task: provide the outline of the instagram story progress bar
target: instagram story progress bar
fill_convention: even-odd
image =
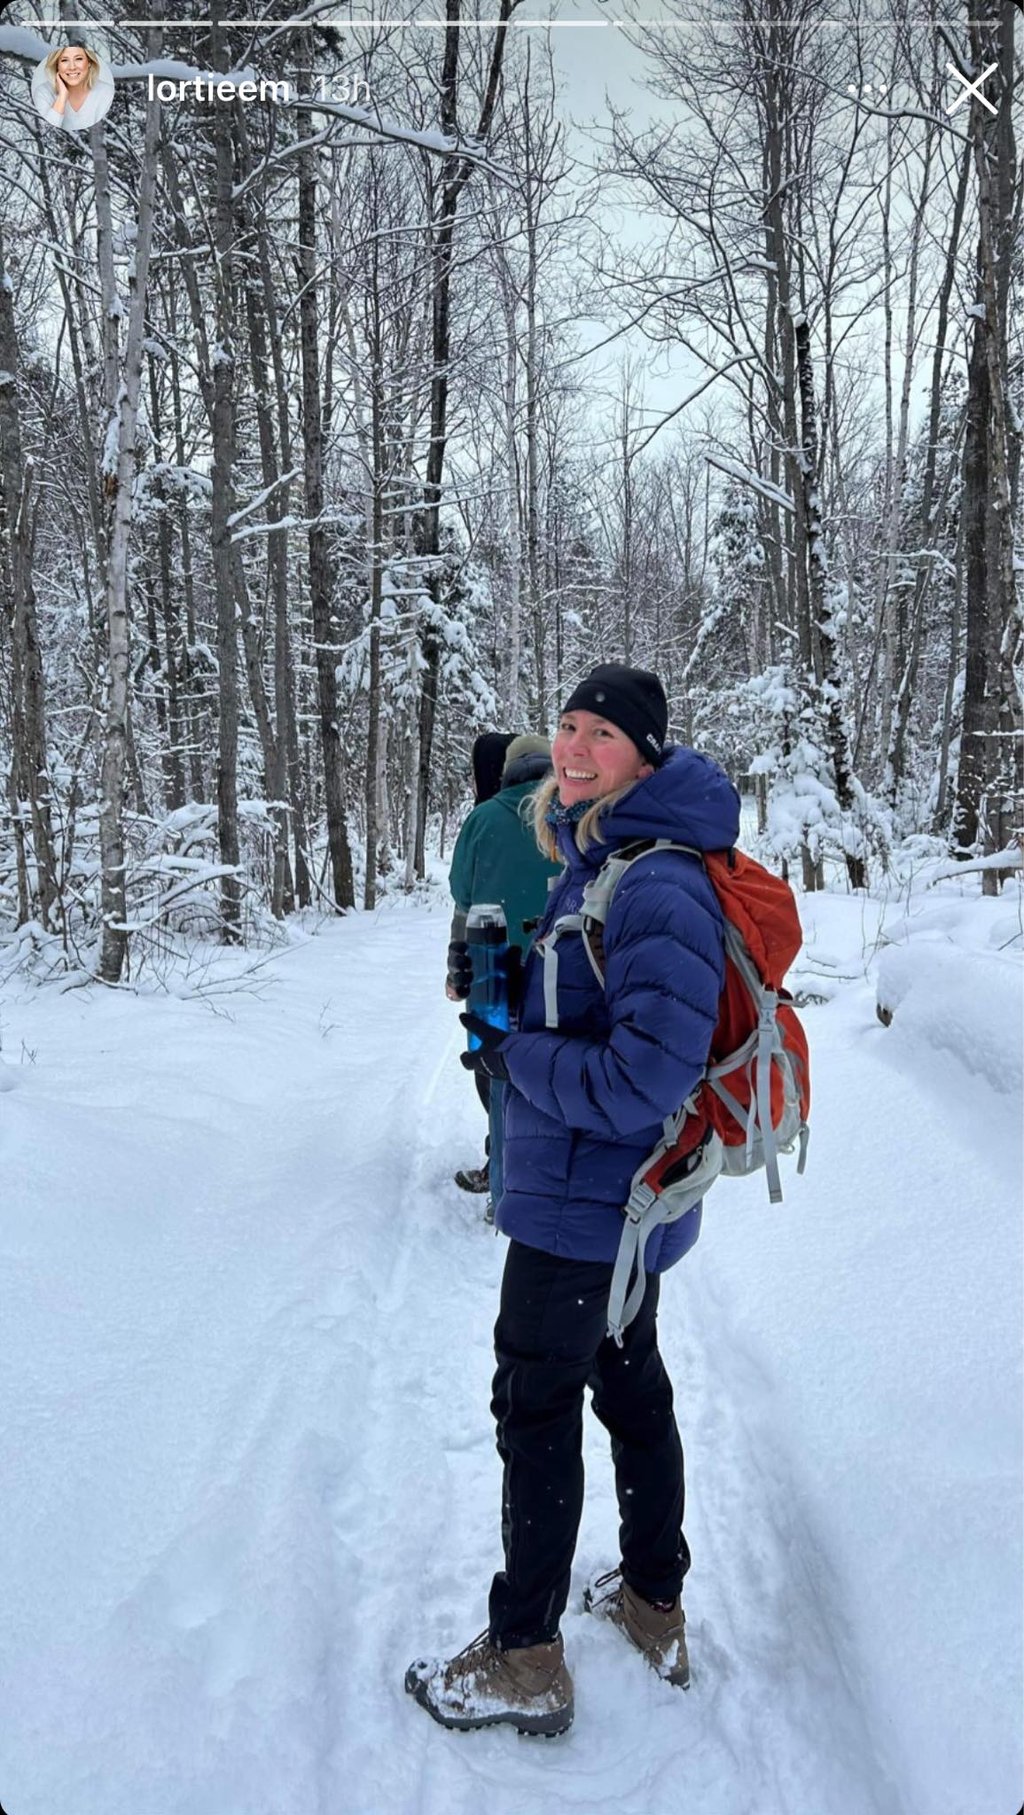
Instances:
[[[513,16],[503,22],[508,30],[539,30],[543,31],[677,29],[705,28],[742,30],[761,23],[778,27],[800,25],[806,30],[830,29],[851,30],[851,20],[831,17],[811,19],[774,18],[733,20],[709,17],[653,16],[642,18],[583,17],[574,19]],[[497,16],[453,21],[435,17],[393,18],[384,14],[352,19],[308,12],[296,17],[263,17],[222,19],[217,23],[220,31],[297,29],[308,26],[347,32],[391,30],[447,31],[451,26],[464,31],[490,31],[503,23]],[[80,20],[55,18],[33,19],[33,27],[45,29],[102,28],[210,31],[210,19],[128,17],[117,19],[92,18]],[[919,23],[934,26],[937,21],[922,14]],[[901,25],[915,22],[904,18]]]

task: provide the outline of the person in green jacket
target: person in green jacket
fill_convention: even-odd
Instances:
[[[509,941],[524,958],[532,936],[524,924],[538,920],[545,907],[549,880],[559,873],[559,867],[545,859],[538,850],[529,816],[523,818],[523,804],[551,769],[550,744],[546,738],[530,734],[514,738],[507,747],[499,791],[473,808],[462,826],[451,858],[450,887],[455,905],[449,944],[447,991],[450,1000],[464,1000],[468,993],[470,970],[465,938],[467,910],[479,903],[500,903],[505,913]],[[454,1177],[467,1190],[489,1191],[491,1207],[497,1203],[502,1187],[501,1133],[503,1110],[503,1087],[491,1081],[489,1096],[489,1160],[482,1169],[463,1169]]]

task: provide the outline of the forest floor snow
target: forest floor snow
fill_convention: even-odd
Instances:
[[[447,916],[422,905],[357,916],[297,940],[268,963],[259,986],[201,999],[7,986],[0,998],[0,1390],[5,1536],[0,1551],[0,1802],[10,1815],[553,1815],[556,1810],[637,1815],[1012,1815],[1021,1802],[1020,975],[1014,909],[951,886],[878,937],[881,907],[835,894],[803,902],[807,943],[795,980],[808,993],[815,1090],[808,1172],[771,1211],[761,1178],[718,1185],[696,1250],[665,1282],[661,1324],[687,1454],[692,1690],[681,1696],[579,1606],[584,1577],[617,1561],[614,1491],[602,1432],[587,1416],[588,1495],[565,1638],[576,1683],[576,1726],[558,1743],[443,1732],[402,1693],[412,1656],[462,1647],[485,1622],[487,1584],[499,1560],[499,1470],[488,1412],[491,1334],[504,1247],[450,1175],[480,1157],[484,1122],[457,1056],[459,1028],[441,989]],[[876,990],[894,1011],[890,1028],[875,1019]]]

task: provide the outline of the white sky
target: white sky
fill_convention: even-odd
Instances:
[[[607,19],[622,9],[597,4],[595,0],[561,0],[551,32],[554,61],[561,88],[561,112],[569,124],[568,145],[573,156],[591,168],[599,162],[601,133],[609,122],[609,106],[632,115],[638,130],[646,128],[657,115],[665,113],[665,103],[650,94],[644,82],[649,66],[641,48]],[[592,364],[595,407],[599,414],[611,408],[604,395],[617,387],[617,373],[627,356],[642,376],[642,402],[652,423],[676,405],[701,380],[702,371],[685,351],[656,348],[637,332],[601,351]],[[624,246],[647,244],[663,227],[636,204],[626,209],[607,192],[600,201],[606,229]],[[583,342],[602,342],[614,326],[611,310],[605,319],[581,324]],[[524,15],[548,18],[553,10],[546,0],[525,0]]]

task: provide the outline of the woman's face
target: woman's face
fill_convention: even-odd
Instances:
[[[61,53],[57,65],[57,72],[64,83],[70,88],[77,87],[86,81],[89,67],[88,59],[84,51],[79,48],[68,48]]]
[[[580,709],[563,715],[552,745],[553,763],[560,801],[564,807],[603,796],[653,773],[652,766],[644,761],[635,744],[619,727],[590,711]]]

